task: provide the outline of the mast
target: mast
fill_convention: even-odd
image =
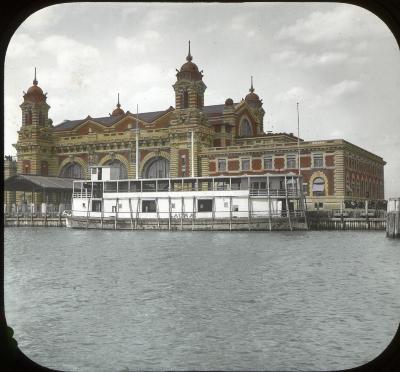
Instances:
[[[139,178],[139,132],[138,113],[138,104],[137,106],[136,125],[136,146],[136,180],[140,179]]]
[[[297,102],[297,133],[298,141],[297,139],[298,153],[298,174],[300,177],[301,172],[300,155],[300,145],[299,128],[299,102]]]

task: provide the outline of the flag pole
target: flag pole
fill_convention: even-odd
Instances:
[[[136,135],[135,139],[136,145],[136,180],[140,179],[139,178],[139,137],[139,131],[138,112],[138,104],[137,106],[136,125]]]
[[[297,135],[298,139],[297,143],[298,149],[298,174],[300,177],[301,172],[300,149],[300,145],[299,128],[299,102],[297,102]]]

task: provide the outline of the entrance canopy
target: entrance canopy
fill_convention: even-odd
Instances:
[[[4,191],[23,191],[27,192],[38,191],[60,191],[72,192],[73,188],[73,178],[50,177],[46,176],[30,175],[16,175],[8,178],[4,180]]]

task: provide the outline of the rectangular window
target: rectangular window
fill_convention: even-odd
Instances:
[[[198,202],[198,212],[212,212],[213,206],[213,199],[200,199],[196,202]]]
[[[239,206],[237,205],[233,205],[232,208],[233,213],[234,212],[238,212],[239,210]]]
[[[117,192],[117,182],[105,182],[104,188],[104,192]]]
[[[289,169],[293,169],[297,168],[296,155],[292,154],[288,155],[286,155],[286,168]]]
[[[92,203],[92,211],[95,212],[101,212],[101,208],[102,204],[100,200],[93,200]]]
[[[97,174],[97,168],[91,168],[91,173],[93,174]]]
[[[154,200],[143,200],[142,203],[142,212],[148,213],[152,213],[156,212],[156,201]]]
[[[116,207],[114,204],[112,207],[112,213],[116,213]]]
[[[218,159],[218,171],[221,172],[225,172],[226,170],[226,159]]]
[[[319,153],[320,154],[313,154],[313,167],[316,168],[322,168],[324,165],[323,154]]]
[[[241,169],[244,170],[250,170],[250,159],[248,158],[242,158],[241,161]]]
[[[273,169],[273,159],[272,155],[268,155],[264,156],[264,169]]]

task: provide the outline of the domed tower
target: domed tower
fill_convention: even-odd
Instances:
[[[203,75],[196,64],[192,62],[193,58],[190,49],[190,40],[189,42],[189,50],[186,59],[187,62],[182,65],[180,70],[177,70],[177,82],[173,86],[175,94],[176,109],[189,109],[191,108],[202,109],[204,105],[204,93],[206,86],[202,80]]]
[[[111,115],[111,116],[116,117],[120,116],[125,114],[124,110],[120,108],[122,107],[121,106],[119,98],[119,92],[118,95],[118,99],[116,107],[113,111]]]
[[[27,92],[24,92],[24,102],[20,105],[22,112],[22,127],[32,125],[44,127],[51,126],[51,122],[48,118],[48,113],[50,106],[46,102],[48,93],[44,94],[42,89],[38,86],[38,82],[36,76],[36,67],[34,76],[33,85],[29,88]]]
[[[23,95],[24,100],[20,107],[22,111],[22,125],[18,133],[18,142],[14,146],[17,151],[17,172],[20,174],[29,174],[47,176],[55,175],[54,172],[57,166],[52,150],[53,145],[52,126],[52,121],[48,117],[48,112],[50,107],[47,103],[47,93],[43,93],[43,91],[38,85],[35,68],[33,84]],[[40,200],[35,195],[35,201]]]
[[[255,90],[253,86],[253,76],[251,76],[251,86],[248,93],[245,98],[245,102],[248,104],[249,108],[253,115],[256,119],[257,130],[257,134],[261,134],[263,131],[263,119],[265,112],[261,105],[263,105],[262,101],[256,93],[254,93]]]
[[[212,129],[208,123],[206,115],[203,111],[204,103],[204,94],[206,86],[202,80],[203,75],[196,64],[192,62],[193,58],[191,53],[189,40],[189,48],[185,63],[181,67],[176,73],[177,81],[173,86],[175,93],[175,111],[170,123],[170,144],[171,148],[170,161],[170,177],[193,176],[197,176],[202,174],[202,165],[198,155],[204,147],[211,145],[212,137]],[[208,166],[208,164],[204,164],[204,167]]]

